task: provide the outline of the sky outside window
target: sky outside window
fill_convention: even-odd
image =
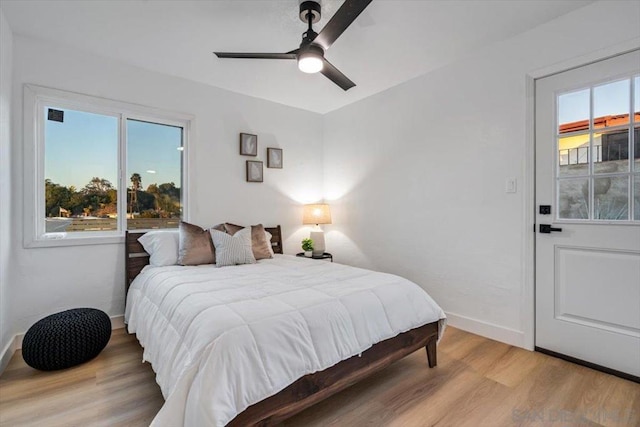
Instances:
[[[66,109],[54,108],[64,111],[64,122],[59,122],[46,119],[49,107],[45,107],[44,115],[45,119],[45,179],[66,187],[75,186],[78,190],[84,187],[94,177],[106,179],[116,188],[118,184],[117,174],[118,128],[118,118],[110,116]],[[174,183],[179,188],[181,184],[181,164],[182,128],[132,120],[127,120],[128,141],[127,154],[127,187],[132,173],[141,174],[143,189],[150,184]]]
[[[629,90],[630,78],[621,80],[594,87],[594,108],[593,117],[596,118],[612,115],[629,114]],[[561,125],[590,119],[590,89],[583,89],[558,95],[558,124]],[[634,93],[638,94],[640,81],[636,76],[635,81]],[[636,94],[634,102],[636,111],[638,111],[640,102]]]
[[[84,187],[94,176],[110,181],[113,187],[117,187],[118,125],[118,118],[109,116],[65,109],[54,108],[64,112],[63,123],[46,119],[49,107],[45,107],[44,115],[45,119],[44,131],[45,157],[45,179],[49,179],[53,182],[67,187],[74,186],[78,190]]]
[[[127,119],[127,186],[132,173],[139,173],[142,179],[142,188],[147,188],[149,184],[174,183],[176,187],[181,187],[181,161],[182,151],[178,149],[182,147],[182,128],[178,127]]]

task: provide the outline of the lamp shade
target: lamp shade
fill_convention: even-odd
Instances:
[[[303,214],[303,224],[331,224],[331,215],[330,208],[328,204],[311,204],[307,205],[304,205]]]

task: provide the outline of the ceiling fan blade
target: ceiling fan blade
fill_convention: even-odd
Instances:
[[[213,52],[219,58],[225,58],[248,59],[295,59],[297,58],[296,54],[292,52],[288,53],[247,53],[225,52]]]
[[[326,50],[332,45],[335,41],[349,26],[358,16],[371,2],[373,0],[346,0],[325,26],[320,32],[313,42],[318,44]]]
[[[325,59],[324,58],[323,64],[323,68],[320,72],[345,91],[357,85],[347,77],[340,71],[334,66]]]

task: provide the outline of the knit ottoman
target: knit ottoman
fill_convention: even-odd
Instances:
[[[65,311],[48,316],[35,323],[25,334],[22,346],[22,356],[27,364],[36,369],[47,371],[69,368],[87,361],[98,355],[108,343],[111,335],[111,324],[109,316],[100,310],[89,308],[79,308]]]

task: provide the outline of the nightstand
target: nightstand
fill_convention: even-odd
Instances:
[[[319,256],[305,257],[304,252],[302,252],[295,255],[298,257],[302,257],[306,258],[319,260],[320,259],[330,259],[332,263],[333,262],[333,258],[332,254],[326,252]]]

